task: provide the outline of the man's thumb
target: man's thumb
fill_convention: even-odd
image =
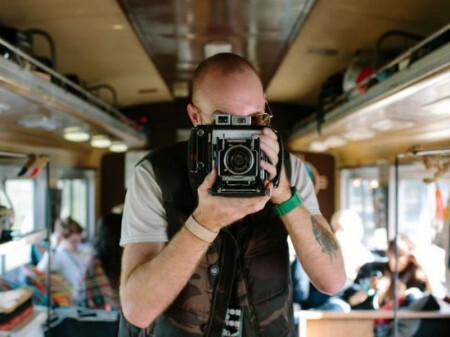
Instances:
[[[208,175],[206,175],[206,176],[203,183],[202,184],[203,187],[207,189],[212,188],[216,180],[217,174],[217,172],[215,168],[214,167]]]

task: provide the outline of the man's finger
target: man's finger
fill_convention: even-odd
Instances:
[[[200,186],[200,188],[208,190],[208,189],[212,188],[216,180],[217,174],[215,167],[214,169],[212,169],[210,173],[207,175],[206,176],[203,182]]]
[[[276,167],[265,161],[261,161],[260,166],[261,164],[261,168],[268,172],[269,176],[269,181],[271,181],[276,177],[277,173]]]

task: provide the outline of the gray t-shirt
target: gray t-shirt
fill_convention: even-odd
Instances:
[[[156,179],[151,163],[146,160],[135,168],[126,196],[122,224],[122,228],[120,244],[122,246],[132,243],[149,242],[168,242],[168,237],[166,229],[168,225],[166,213],[162,203],[162,191]],[[290,179],[292,185],[297,187],[297,192],[302,200],[304,205],[312,215],[320,215],[320,212],[313,185],[306,171],[304,163],[291,153],[290,158],[292,171]]]

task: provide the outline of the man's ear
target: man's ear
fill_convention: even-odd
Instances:
[[[196,109],[192,103],[189,103],[187,106],[187,110],[189,117],[191,121],[194,126],[197,126],[201,124],[201,118],[199,114],[198,109]]]

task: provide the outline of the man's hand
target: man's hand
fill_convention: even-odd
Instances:
[[[281,203],[289,199],[292,196],[290,183],[283,166],[282,169],[279,185],[277,188],[273,188],[273,181],[277,175],[277,166],[279,159],[279,153],[280,149],[277,135],[271,128],[264,128],[261,135],[257,135],[260,139],[260,146],[268,158],[268,161],[261,161],[261,167],[268,172],[269,176],[268,182],[266,183],[266,187],[271,189],[271,196],[270,200],[275,204]]]
[[[249,197],[240,198],[232,197],[211,196],[208,191],[215,183],[217,176],[216,170],[214,170],[204,178],[205,179],[198,189],[198,197],[199,203],[192,215],[197,222],[208,229],[217,232],[222,228],[227,226],[241,219],[247,215],[254,213],[264,208],[265,205],[271,196]]]
[[[261,168],[267,171],[269,175],[268,181],[272,183],[277,175],[277,171],[276,167],[278,163],[279,157],[279,153],[280,149],[277,136],[273,130],[269,128],[265,128],[262,130],[262,134],[255,136],[260,139],[260,146],[261,150],[265,153],[268,158],[268,161],[261,160]]]

